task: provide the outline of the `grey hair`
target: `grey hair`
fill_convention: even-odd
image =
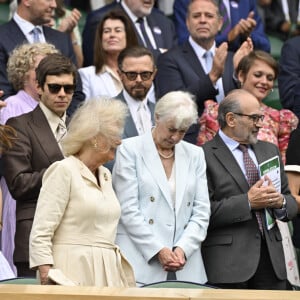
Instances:
[[[218,110],[218,122],[221,129],[225,128],[227,124],[226,119],[226,117],[227,113],[231,112],[236,113],[241,113],[241,104],[240,106],[241,101],[241,97],[245,95],[245,93],[249,94],[250,93],[246,91],[241,89],[237,89],[233,90],[220,102]]]
[[[158,101],[156,105],[155,110],[156,121],[163,121],[174,120],[176,128],[188,128],[193,124],[197,122],[198,117],[197,106],[194,99],[193,95],[187,92],[179,91],[173,91],[166,94]]]
[[[119,100],[107,97],[98,97],[96,98],[89,99],[80,107],[79,107],[73,116],[68,127],[68,132],[61,142],[64,155],[68,156],[76,154],[83,148],[85,144],[95,137],[100,136],[108,141],[112,140],[115,136],[121,137],[124,127],[125,119],[128,112],[127,105]]]

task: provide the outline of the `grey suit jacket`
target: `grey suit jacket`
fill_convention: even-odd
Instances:
[[[126,119],[125,124],[124,130],[122,138],[123,139],[135,136],[138,136],[138,132],[136,128],[135,124],[131,115],[130,112],[129,113]],[[154,125],[154,110],[155,106],[153,102],[148,101],[147,104],[150,110],[151,114],[152,125],[153,123]],[[115,98],[120,100],[126,104],[127,106],[127,103],[124,97],[123,92],[120,93],[120,94],[115,97]]]
[[[211,217],[207,237],[203,244],[202,251],[206,270],[209,282],[214,283],[224,283],[243,282],[249,279],[256,271],[260,256],[261,236],[255,214],[250,210],[249,206],[247,193],[249,189],[248,184],[238,164],[230,151],[217,133],[214,139],[203,145],[207,164],[207,176],[211,205]],[[270,257],[276,276],[280,279],[286,279],[286,271],[280,231],[276,225],[270,230],[266,230],[265,218],[263,218],[264,234],[269,251]],[[297,213],[297,205],[295,200],[290,193],[287,180],[282,162],[281,163],[281,192],[284,196],[287,202],[287,217],[285,221],[289,220],[295,217]],[[267,142],[259,141],[253,147],[258,163],[260,163],[277,155],[280,156],[277,146]]]
[[[29,262],[29,254],[28,250],[29,236],[34,215],[37,201],[42,183],[42,178],[45,171],[53,162],[63,159],[63,155],[52,132],[48,122],[42,111],[38,105],[33,111],[10,119],[6,122],[17,131],[17,138],[13,147],[3,155],[4,171],[4,176],[9,190],[12,196],[16,201],[16,226],[15,245],[14,260],[20,262]]]

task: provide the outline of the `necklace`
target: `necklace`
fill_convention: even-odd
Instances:
[[[157,150],[160,156],[165,159],[168,159],[174,156],[174,151],[171,152],[171,154],[167,155],[162,154],[159,150]]]

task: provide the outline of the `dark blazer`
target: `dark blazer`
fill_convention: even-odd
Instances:
[[[29,237],[35,211],[37,201],[42,183],[42,178],[45,171],[53,162],[63,159],[62,153],[53,134],[46,117],[38,105],[33,111],[8,120],[7,124],[13,127],[17,132],[17,138],[14,145],[3,157],[4,168],[5,172],[4,176],[6,180],[8,188],[12,196],[16,201],[16,227],[15,242],[14,261],[19,262],[29,262]]]
[[[256,0],[247,0],[239,1],[238,0],[229,2],[237,2],[237,9],[235,5],[231,5],[230,8],[232,27],[233,27],[238,23],[241,18],[246,19],[250,11],[256,12],[254,18],[257,24],[255,28],[251,34],[251,38],[253,42],[255,49],[258,49],[270,52],[270,43],[264,31],[264,26],[262,21],[257,11],[256,5]],[[188,5],[191,0],[175,0],[174,5],[174,21],[176,28],[177,33],[180,44],[186,41],[189,35],[186,25],[186,14]],[[239,38],[229,44],[229,49],[233,51],[237,50],[243,41]],[[219,45],[223,42],[227,40],[227,36],[220,32],[216,37],[216,44]]]
[[[272,0],[270,4],[271,5],[264,6],[263,8],[265,19],[265,29],[267,33],[276,36],[281,39],[285,40],[289,37],[289,33],[285,33],[279,30],[282,23],[286,21],[285,16],[283,11],[282,2],[281,0]],[[287,0],[288,4],[289,14],[291,23],[296,24],[297,24],[298,5],[298,1],[292,0]]]
[[[198,58],[189,42],[187,41],[182,45],[173,48],[159,57],[157,65],[158,70],[155,79],[156,95],[158,99],[170,91],[176,91],[180,90],[189,92],[195,96],[198,107],[198,113],[200,117],[204,109],[204,101],[208,99],[214,99],[218,93],[211,81],[209,77],[205,72]],[[233,53],[229,52],[226,59],[224,72],[222,77],[225,96],[232,89],[238,88],[233,76],[234,72],[233,61]],[[199,127],[193,125],[186,135],[185,140],[191,141],[192,143],[196,143]]]
[[[177,38],[174,25],[172,21],[163,14],[162,12],[155,8],[153,8],[151,14],[147,17],[147,21],[151,30],[157,46],[158,48],[167,49],[171,48],[177,44]],[[93,47],[96,30],[98,25],[102,19],[105,14],[114,9],[120,9],[126,13],[123,8],[121,4],[114,1],[114,2],[103,7],[93,11],[88,14],[86,18],[86,22],[83,31],[83,44],[84,66],[93,65]],[[140,36],[136,30],[137,39],[138,38],[139,45],[144,46],[143,42]],[[154,57],[157,58],[161,52],[158,50],[153,50]],[[133,24],[133,25],[135,29],[135,25]]]
[[[12,18],[10,21],[0,26],[0,90],[2,89],[4,92],[4,99],[16,93],[7,78],[6,66],[10,53],[18,46],[24,43],[28,42],[25,36],[15,21]],[[69,35],[53,29],[47,26],[43,26],[43,30],[45,38],[47,42],[52,44],[64,55],[70,58],[76,66],[76,58],[73,49],[71,40]],[[77,85],[76,90],[72,99],[72,114],[75,110],[75,107],[84,100],[85,96],[82,92],[81,81],[80,76],[77,76]]]
[[[211,216],[207,236],[202,245],[202,252],[209,283],[228,283],[243,282],[249,279],[253,276],[257,268],[260,256],[261,235],[255,215],[249,208],[248,198],[247,194],[249,187],[244,175],[234,157],[218,134],[214,138],[203,146],[207,165],[207,176],[211,205]],[[266,230],[265,218],[263,218],[264,234],[269,251],[270,257],[276,276],[282,280],[286,279],[286,271],[280,231],[276,225],[270,230]],[[290,193],[287,180],[282,162],[281,163],[281,192],[284,196],[287,202],[287,219],[289,220],[295,217],[297,213],[297,205],[295,200]],[[280,156],[277,146],[267,142],[258,141],[253,147],[258,163],[260,163],[277,155]]]
[[[279,92],[282,106],[287,109],[289,109],[294,112],[300,120],[300,46],[300,36],[294,38],[288,39],[283,45],[281,52],[281,56],[279,62],[280,67],[279,72],[278,80]],[[299,128],[300,124],[299,122],[298,126]]]
[[[300,129],[298,128],[291,133],[289,142],[288,147],[286,153],[286,166],[296,166],[300,167],[300,150],[299,152],[300,146]],[[300,214],[298,214],[296,218],[293,219],[293,234],[292,239],[295,246],[295,247],[300,248]]]
[[[136,128],[135,124],[131,115],[130,112],[129,113],[126,118],[125,123],[124,131],[123,134],[122,139],[124,139],[135,136],[138,136],[138,132]],[[155,104],[149,101],[148,100],[147,104],[149,108],[151,113],[151,118],[153,126],[154,124],[154,112]],[[120,93],[120,94],[115,97],[115,98],[120,100],[126,104],[127,106],[127,103],[124,97],[123,92]]]

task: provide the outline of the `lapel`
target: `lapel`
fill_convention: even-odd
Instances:
[[[190,66],[194,71],[200,78],[203,78],[203,76],[206,76],[205,72],[198,58],[193,49],[188,41],[186,41],[182,46],[182,50],[183,58],[187,61]]]
[[[221,165],[225,166],[224,167],[227,171],[226,173],[230,174],[234,180],[241,189],[243,191],[247,191],[249,190],[249,186],[247,181],[243,173],[234,157],[231,152],[223,141],[217,133],[213,140],[211,147],[214,154],[214,155]]]
[[[162,31],[155,20],[155,19],[151,14],[145,18],[147,18],[147,20],[148,24],[151,30],[153,36],[155,40],[156,45],[158,49],[160,48],[164,48],[164,43],[162,35]]]
[[[175,175],[176,181],[176,214],[178,214],[181,206],[181,203],[184,197],[184,194],[187,183],[189,179],[189,172],[191,161],[191,156],[185,151],[183,142],[181,142],[176,145],[175,146],[175,157],[176,177]]]
[[[64,158],[62,153],[52,132],[48,122],[44,114],[38,105],[31,113],[32,118],[31,122],[28,122],[28,126],[30,127],[32,132],[35,136],[36,139],[40,145],[41,148],[44,152],[48,158],[50,163],[60,160]]]
[[[148,132],[141,137],[141,149],[142,147],[141,155],[145,165],[160,189],[163,196],[166,200],[173,211],[173,203],[170,195],[169,186],[165,172],[152,137],[152,132]]]
[[[98,186],[97,180],[96,178],[84,163],[78,159],[73,156],[70,156],[70,159],[72,159],[79,170],[79,171],[81,175],[85,180],[89,181],[99,189],[100,189],[99,184]],[[98,170],[98,174],[99,180],[102,187],[102,183],[104,183],[101,177],[102,176],[103,178],[103,172],[100,171],[101,167]],[[107,176],[106,174],[105,178]]]
[[[9,31],[8,33],[10,41],[13,41],[13,45],[19,45],[23,43],[28,43],[28,42],[25,36],[17,24],[12,18],[9,22]]]
[[[138,133],[132,117],[130,112],[128,108],[128,114],[126,118],[125,123],[124,129],[123,138],[126,138],[134,136],[138,136]],[[123,92],[120,93],[120,94],[115,97],[117,99],[121,101],[126,104],[127,108],[128,107],[127,103],[123,95]]]

